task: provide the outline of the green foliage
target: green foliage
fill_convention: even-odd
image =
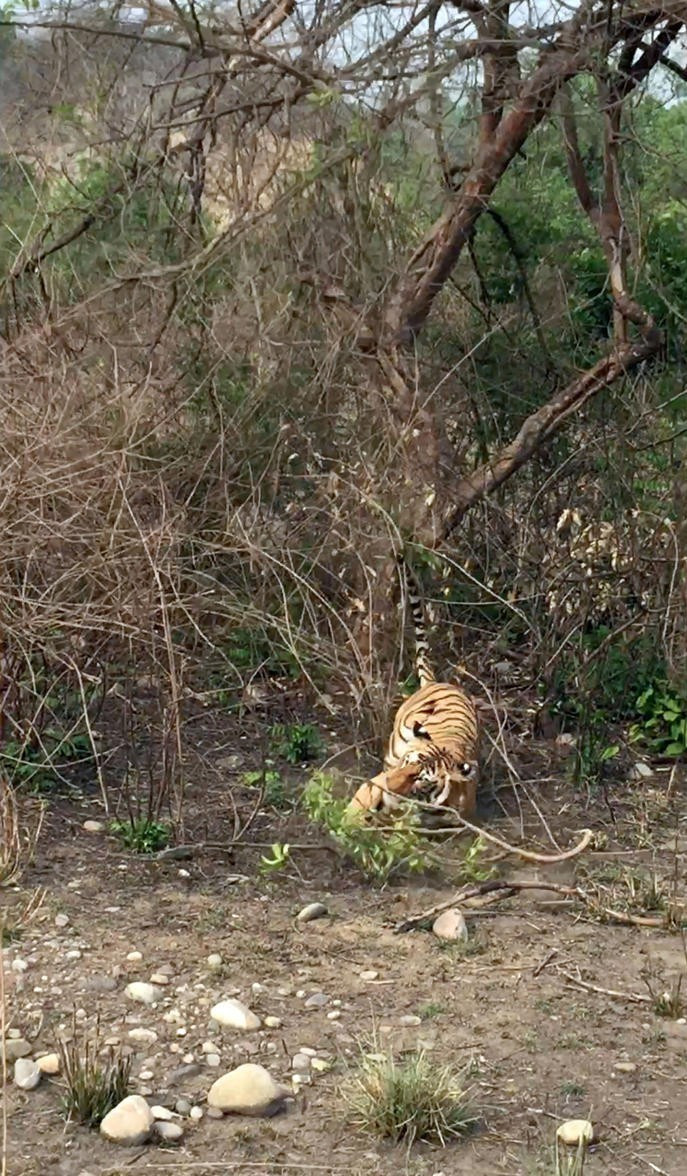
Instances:
[[[376,1041],[369,1050],[362,1049],[359,1063],[342,1084],[341,1094],[348,1107],[351,1120],[358,1127],[394,1142],[404,1141],[409,1146],[422,1139],[445,1146],[450,1140],[464,1135],[476,1124],[477,1116],[465,1085],[466,1073],[449,1066],[441,1067],[421,1050],[406,1055],[400,1063],[389,1053],[382,1053]]]
[[[0,747],[0,765],[8,772],[9,779],[35,793],[48,792],[58,787],[62,780],[62,769],[91,756],[91,745],[89,736],[85,734],[66,735],[50,726],[28,740],[6,739]]]
[[[287,793],[286,784],[279,772],[272,769],[266,769],[261,771],[257,770],[244,773],[241,780],[244,786],[251,788],[260,787],[263,791],[263,800],[265,804],[273,808],[281,810],[290,808],[294,804],[291,798]]]
[[[74,1017],[72,1039],[68,1042],[60,1041],[60,1048],[65,1089],[62,1098],[63,1112],[68,1121],[75,1122],[91,1127],[97,1127],[108,1112],[128,1095],[130,1083],[131,1057],[126,1057],[110,1048],[107,1060],[100,1059],[100,1040],[98,1023],[93,1039],[86,1041],[82,1051],[79,1045],[76,1021]]]
[[[639,718],[630,728],[630,739],[634,742],[642,743],[649,750],[657,754],[670,757],[679,757],[687,753],[687,697],[680,691],[664,682],[656,682],[647,687],[637,699],[635,706]]]
[[[168,845],[171,835],[170,827],[163,823],[143,817],[126,820],[116,820],[110,823],[110,831],[119,838],[124,847],[136,853],[147,855],[158,852]]]
[[[284,725],[279,724],[271,726],[270,735],[271,744],[275,754],[292,764],[297,765],[316,759],[321,753],[324,745],[317,727],[311,724],[300,724]]]
[[[311,820],[326,829],[347,856],[351,858],[362,872],[382,883],[394,872],[406,871],[412,873],[424,871],[431,866],[434,856],[424,840],[418,813],[409,805],[402,808],[399,816],[386,826],[367,824],[348,812],[348,798],[338,799],[333,796],[333,781],[326,773],[316,772],[309,780],[303,793],[303,802],[306,813]]]
[[[259,869],[261,874],[268,875],[275,873],[281,870],[289,863],[290,857],[290,845],[276,842],[271,845],[271,856],[261,855]]]
[[[463,855],[459,870],[459,882],[464,883],[475,883],[487,880],[493,876],[496,868],[484,865],[482,858],[487,849],[487,844],[480,836],[476,836],[469,843]]]

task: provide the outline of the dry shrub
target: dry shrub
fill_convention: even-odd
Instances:
[[[16,884],[33,857],[41,828],[43,812],[42,806],[21,804],[14,789],[0,773],[0,887]]]

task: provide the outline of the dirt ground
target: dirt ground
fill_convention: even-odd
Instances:
[[[552,1144],[557,1122],[590,1116],[600,1136],[584,1171],[607,1176],[687,1173],[687,1022],[656,1015],[645,977],[656,994],[673,991],[687,967],[681,936],[660,929],[604,923],[582,908],[538,891],[515,896],[469,919],[469,945],[442,944],[427,930],[397,935],[396,922],[451,896],[457,851],[453,843],[442,873],[376,888],[326,847],[293,807],[260,812],[241,846],[228,853],[205,847],[188,860],[152,861],[127,853],[108,831],[87,832],[83,822],[104,817],[96,794],[52,799],[35,864],[5,901],[14,913],[39,886],[43,903],[4,952],[9,1023],[39,1050],[52,1048],[76,1011],[79,1033],[89,1034],[98,1014],[102,1036],[133,1050],[133,1088],[172,1108],[180,1097],[199,1105],[215,1077],[245,1060],[260,1060],[277,1079],[289,1082],[292,1056],[305,1045],[327,1063],[277,1118],[186,1119],[182,1146],[119,1149],[85,1128],[66,1127],[59,1111],[59,1078],[28,1092],[7,1087],[9,1176],[158,1173],[210,1176],[219,1173],[312,1173],[507,1176],[554,1176]],[[604,846],[552,871],[510,859],[497,863],[500,877],[576,879],[590,889],[603,883],[607,904],[641,914],[683,888],[685,859],[683,794],[666,799],[666,776],[630,785],[618,782],[607,796],[572,800],[564,764],[552,764],[551,744],[540,745],[538,778],[518,795],[508,786],[484,795],[480,817],[486,828],[518,842],[524,824],[528,843],[552,852],[533,799],[560,845],[571,846],[584,826],[603,831]],[[468,1064],[480,1122],[469,1138],[446,1147],[390,1145],[351,1126],[341,1091],[342,1075],[373,1034],[399,1054],[422,1045],[438,1063]],[[226,841],[231,835],[230,786],[240,808],[251,800],[239,777],[252,763],[226,725],[206,742],[190,777],[186,841]],[[278,1017],[281,1025],[247,1034],[210,1025],[209,1010],[218,999],[238,995],[261,1017]],[[271,839],[311,847],[293,850],[292,864],[275,876],[263,879],[255,868]],[[133,1004],[123,994],[129,980],[147,980],[162,969],[170,980],[156,1007]],[[299,908],[314,899],[327,904],[328,916],[303,925],[294,922]],[[208,1038],[217,1042],[222,1066],[209,1070],[201,1047]],[[128,1031],[143,1026],[158,1034],[152,1045],[131,1041]],[[622,1000],[578,986],[568,977],[630,995]],[[323,1007],[305,1007],[312,993],[324,993]],[[214,952],[224,960],[218,971],[207,964]]]

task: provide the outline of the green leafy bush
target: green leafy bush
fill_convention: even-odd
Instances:
[[[111,831],[117,836],[126,848],[140,854],[150,854],[160,851],[170,842],[170,829],[166,824],[143,817],[130,820],[117,820],[112,822],[110,826]]]
[[[311,724],[294,724],[292,725],[274,725],[270,731],[270,738],[275,754],[293,764],[299,764],[316,759],[321,753],[323,749],[323,742],[317,727]]]
[[[338,799],[333,796],[333,781],[326,773],[318,772],[313,774],[304,791],[303,802],[307,814],[312,821],[325,828],[341,848],[365,874],[382,882],[396,871],[420,872],[428,868],[434,860],[431,848],[423,843],[419,815],[410,806],[404,807],[392,823],[384,826],[363,824],[358,817],[348,812],[349,798]]]
[[[687,698],[676,689],[665,683],[654,683],[645,690],[636,701],[636,710],[640,718],[631,726],[629,734],[631,741],[644,744],[649,750],[661,755],[672,757],[679,757],[687,753]]]

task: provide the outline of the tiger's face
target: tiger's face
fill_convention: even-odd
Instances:
[[[468,817],[472,815],[475,809],[478,778],[478,761],[473,758],[460,758],[447,757],[447,762],[438,764],[430,763],[420,765],[420,770],[411,787],[410,796],[433,809],[456,809],[460,816]]]

